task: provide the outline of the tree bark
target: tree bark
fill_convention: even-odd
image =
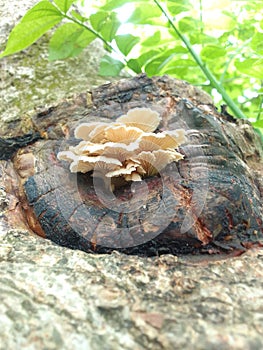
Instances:
[[[13,163],[21,184],[18,196],[25,215],[33,230],[61,245],[90,252],[106,253],[116,249],[129,254],[150,255],[169,253],[205,253],[242,252],[252,245],[261,244],[263,233],[263,210],[262,206],[263,188],[263,153],[260,139],[247,122],[242,120],[236,120],[227,113],[225,109],[219,114],[208,95],[187,83],[164,76],[151,79],[142,74],[134,78],[102,86],[86,94],[82,94],[70,101],[65,101],[54,107],[41,111],[33,117],[27,136],[21,135],[22,125],[9,132],[9,138],[2,138],[0,144],[0,154],[3,160],[13,155]],[[148,107],[160,113],[162,119],[159,127],[160,131],[181,128],[186,130],[188,141],[178,149],[185,155],[184,160],[169,165],[157,176],[145,179],[141,182],[119,188],[113,193],[98,179],[94,179],[88,174],[70,174],[67,164],[57,161],[57,152],[77,143],[73,136],[74,129],[80,122],[101,121],[112,121],[134,107]]]

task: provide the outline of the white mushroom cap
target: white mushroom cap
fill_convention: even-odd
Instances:
[[[70,166],[70,171],[73,173],[79,172],[84,173],[86,173],[92,170],[94,166],[87,162],[84,162],[80,160],[76,160],[72,162]]]
[[[139,150],[139,144],[137,141],[129,144],[122,143],[108,142],[101,144],[94,143],[87,141],[81,141],[78,145],[74,147],[70,147],[69,152],[73,153],[77,155],[88,155],[92,156],[103,155],[109,157],[116,157],[125,160],[130,156],[135,153],[136,150]],[[66,152],[68,151],[63,151]]]
[[[107,123],[97,122],[93,122],[91,123],[83,123],[79,125],[78,126],[75,130],[74,133],[75,138],[82,139],[86,141],[90,141],[91,140],[90,133],[94,131],[94,129],[99,128],[107,127],[110,125]]]
[[[90,154],[94,155],[98,155],[102,154],[105,148],[105,144],[94,143],[87,141],[81,141],[78,145],[74,147],[70,147],[70,151],[74,152],[77,155],[90,155]]]
[[[116,122],[121,123],[123,123],[128,126],[136,127],[140,129],[145,132],[153,132],[158,126],[161,120],[159,113],[156,112],[148,108],[135,108],[133,109],[128,111],[127,114],[120,117],[116,119]]]
[[[91,141],[94,142],[99,143],[97,142],[103,143],[107,141],[105,134],[105,130],[109,128],[109,124],[104,123],[106,124],[104,125],[98,125],[94,130],[90,132],[89,136]]]
[[[129,145],[132,141],[133,142],[139,138],[143,135],[143,131],[137,127],[133,127],[124,125],[117,126],[113,125],[114,126],[108,127],[105,131],[105,136],[107,140],[107,141],[124,143]]]
[[[88,172],[95,169],[96,171],[101,172],[106,172],[113,169],[116,169],[122,165],[122,163],[116,159],[112,158],[108,158],[103,156],[92,157],[86,156],[80,156],[71,163],[70,167],[70,171],[73,172],[84,172],[82,173]]]
[[[133,166],[128,168],[126,167],[122,167],[118,169],[111,171],[105,174],[107,175],[104,176],[109,177],[114,177],[124,175],[130,174],[136,171],[136,166]]]
[[[122,176],[123,177],[125,181],[140,181],[142,180],[141,175],[146,173],[145,171],[140,164],[139,160],[134,161],[130,160],[120,168],[113,171],[108,172],[105,176],[109,178],[118,177]]]
[[[172,162],[183,158],[183,155],[175,151],[171,150],[164,150],[161,149],[150,152],[144,151],[140,153],[137,157],[137,158],[140,162],[142,167],[146,173],[146,175],[151,176],[155,175],[165,168],[167,164],[171,163]]]
[[[172,148],[172,149],[177,147],[182,143],[186,141],[184,130],[180,129],[178,130],[166,131],[155,134],[156,133],[145,133],[145,134],[141,136],[139,143],[140,143],[140,148],[141,150],[150,151],[154,150]]]
[[[64,160],[70,162],[74,161],[77,158],[75,154],[71,151],[62,151],[57,154],[57,158],[60,160]]]
[[[174,130],[164,131],[164,133],[170,136],[175,139],[176,139],[177,143],[177,147],[182,144],[186,142],[187,142],[186,133],[184,129],[176,129]]]
[[[115,158],[123,162],[130,158],[130,157],[134,156],[139,149],[139,145],[138,142],[134,142],[127,145],[128,144],[120,143],[116,143],[110,142],[103,145],[105,145],[106,146],[103,153],[104,156],[112,158]]]
[[[131,174],[124,175],[124,179],[127,181],[142,181],[141,175],[136,172],[132,172]]]

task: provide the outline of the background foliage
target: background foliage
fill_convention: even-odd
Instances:
[[[16,27],[11,32],[5,49],[0,56],[3,57],[25,49],[54,27],[49,45],[49,60],[58,60],[76,56],[96,38],[102,41],[108,53],[102,58],[99,74],[117,76],[124,68],[131,75],[145,71],[148,76],[167,74],[201,87],[214,97],[218,104],[225,102],[232,110],[236,117],[247,117],[263,134],[263,115],[262,111],[263,95],[263,12],[261,0],[223,0],[219,2],[214,0],[110,0],[93,1],[83,0],[42,0],[29,10]]]

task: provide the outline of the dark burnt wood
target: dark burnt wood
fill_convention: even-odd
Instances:
[[[232,120],[225,114],[220,114],[213,105],[210,97],[187,83],[166,77],[147,78],[144,74],[134,78],[102,86],[86,94],[82,94],[72,100],[38,113],[32,120],[33,129],[46,139],[20,150],[16,157],[18,163],[22,154],[31,153],[36,157],[35,174],[22,180],[27,200],[41,226],[45,233],[46,237],[61,245],[90,252],[107,253],[116,248],[123,252],[148,256],[167,253],[202,253],[241,252],[253,245],[259,244],[263,241],[262,174],[262,145],[258,136],[247,122]],[[162,118],[160,130],[172,129],[181,127],[187,130],[188,142],[179,149],[185,156],[185,160],[171,164],[158,176],[146,179],[143,184],[137,183],[133,189],[130,185],[119,188],[114,193],[119,202],[111,202],[103,183],[94,183],[90,174],[70,174],[67,163],[59,162],[56,157],[58,151],[76,142],[72,136],[74,128],[81,122],[96,120],[111,121],[134,107],[148,107],[159,112]],[[108,205],[102,202],[99,198],[106,198]]]

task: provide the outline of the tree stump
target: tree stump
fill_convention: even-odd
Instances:
[[[250,247],[262,245],[263,239],[263,154],[261,141],[247,121],[234,119],[225,110],[218,112],[207,94],[185,82],[164,76],[151,78],[139,74],[134,78],[104,85],[55,106],[40,111],[34,116],[18,124],[6,125],[0,134],[1,183],[8,193],[3,221],[9,226],[25,225],[38,234],[51,240],[60,245],[95,253],[108,253],[116,249],[124,253],[150,256],[169,253],[174,254],[228,253],[240,254]],[[170,164],[156,176],[146,178],[141,182],[124,185],[113,192],[89,174],[71,174],[66,163],[57,160],[57,152],[76,144],[73,134],[75,127],[82,122],[101,121],[110,122],[135,107],[146,107],[158,112],[161,117],[160,130],[186,129],[187,142],[178,148],[185,159]]]

